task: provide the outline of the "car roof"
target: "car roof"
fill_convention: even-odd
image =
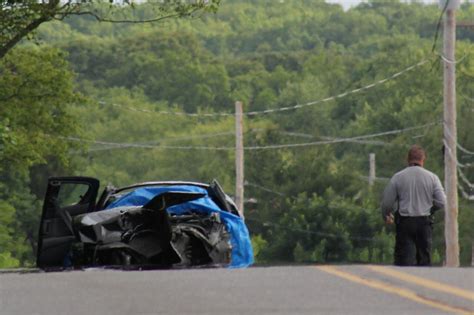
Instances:
[[[118,193],[127,190],[144,187],[157,186],[173,186],[184,185],[201,187],[202,188],[206,189],[210,186],[207,184],[197,182],[181,181],[149,181],[151,182],[146,182],[134,184],[129,186],[121,187],[114,190],[114,193]]]

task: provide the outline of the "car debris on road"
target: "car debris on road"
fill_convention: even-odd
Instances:
[[[37,267],[46,270],[54,270],[96,267],[110,267],[130,269],[184,268],[203,266],[225,266],[237,268],[246,267],[253,263],[253,254],[249,233],[244,221],[231,198],[225,194],[216,179],[209,184],[172,181],[142,183],[120,188],[107,186],[96,203],[100,184],[97,179],[88,177],[57,177],[49,179],[40,226],[37,257]]]

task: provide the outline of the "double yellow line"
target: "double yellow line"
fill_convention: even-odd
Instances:
[[[333,266],[317,266],[316,268],[323,271],[357,283],[400,296],[414,301],[423,304],[445,311],[457,314],[462,314],[473,315],[474,312],[464,309],[444,304],[444,303],[419,296],[416,292],[405,288],[395,286],[376,280],[363,278],[341,270]],[[425,287],[430,289],[439,291],[474,301],[474,292],[462,289],[444,284],[401,272],[389,268],[378,266],[367,266],[370,270],[408,282]]]

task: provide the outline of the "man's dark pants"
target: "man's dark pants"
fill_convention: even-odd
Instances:
[[[400,266],[431,266],[432,228],[432,222],[429,216],[411,217],[405,217],[397,215],[395,220],[396,224],[396,240],[394,256],[394,264]]]

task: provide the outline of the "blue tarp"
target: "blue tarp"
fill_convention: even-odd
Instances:
[[[240,268],[247,267],[253,263],[253,251],[248,230],[242,218],[226,211],[221,210],[216,204],[208,195],[206,189],[191,185],[174,185],[170,186],[154,186],[138,188],[126,194],[109,205],[107,209],[124,206],[142,206],[159,194],[172,191],[204,193],[206,196],[196,200],[173,206],[167,209],[168,213],[177,215],[187,213],[191,209],[198,212],[204,213],[219,212],[222,221],[226,226],[231,236],[232,256],[230,267],[235,268]]]

